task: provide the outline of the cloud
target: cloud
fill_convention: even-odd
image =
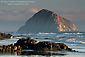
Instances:
[[[38,9],[34,8],[29,8],[25,10],[12,10],[8,11],[4,10],[0,11],[0,21],[1,21],[5,22],[3,21],[7,22],[6,21],[12,22],[21,21],[25,21],[29,19],[30,17],[31,19],[31,17],[34,13],[38,12]]]
[[[16,14],[23,14],[30,13],[34,13],[38,12],[38,9],[34,8],[29,8],[25,10],[10,10],[8,11],[4,10],[0,11],[0,14],[6,15],[10,15],[9,14],[11,15]]]
[[[19,15],[15,16],[11,15],[6,15],[8,16],[0,16],[0,21],[4,21],[2,22],[6,21],[9,22],[7,21],[12,22],[19,21],[23,21],[23,20],[25,16],[23,15]]]
[[[32,15],[33,16],[36,12],[40,11],[38,9],[34,8],[29,8],[25,10],[14,10],[6,11],[7,10],[2,11],[4,10],[0,11],[0,21],[25,21],[29,19],[29,17],[30,19]],[[70,20],[73,22],[75,21],[78,22],[76,21],[80,22],[85,21],[85,12],[84,11],[80,11],[78,10],[74,11],[62,10],[58,10],[60,11],[55,11],[56,13],[60,15],[60,16]]]
[[[78,10],[74,11],[70,11],[63,10],[59,11],[55,11],[58,12],[56,13],[67,19],[71,20],[73,22],[80,22],[85,21],[85,11],[80,11]]]
[[[82,13],[78,14],[68,14],[70,15],[66,14],[63,14],[62,16],[73,21],[82,21],[80,22],[85,21],[85,14],[80,14]]]
[[[16,13],[16,14],[21,12],[19,11],[21,10],[16,10],[12,11],[12,13]]]
[[[34,8],[31,8],[27,9],[27,12],[30,12],[34,13],[38,12],[38,9]]]
[[[0,11],[0,14],[4,14],[4,12],[2,11]]]
[[[58,10],[60,11],[55,11],[59,14],[71,14],[80,13],[80,11],[78,10],[74,11],[66,10]]]

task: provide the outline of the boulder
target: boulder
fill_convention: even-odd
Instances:
[[[5,34],[4,32],[0,32],[0,40],[8,39],[9,38],[13,38],[14,36],[10,34]]]

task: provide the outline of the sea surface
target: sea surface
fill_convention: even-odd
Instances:
[[[0,46],[4,45],[13,44],[17,42],[17,40],[21,39],[22,38],[26,38],[31,37],[33,39],[37,40],[38,42],[43,41],[48,41],[56,43],[65,43],[66,45],[74,50],[79,51],[77,52],[62,51],[46,51],[46,52],[51,54],[49,55],[41,55],[35,54],[37,55],[33,54],[35,55],[31,54],[31,55],[24,54],[26,55],[22,55],[15,53],[14,54],[8,53],[0,53],[0,57],[16,57],[14,56],[19,57],[76,57],[74,56],[81,57],[85,57],[85,32],[72,32],[68,33],[68,32],[63,33],[65,32],[62,32],[58,33],[37,33],[33,34],[35,33],[30,33],[26,34],[24,33],[20,34],[16,33],[9,33],[15,36],[13,37],[15,38],[11,39],[0,40]],[[50,53],[55,53],[55,55],[53,54]]]

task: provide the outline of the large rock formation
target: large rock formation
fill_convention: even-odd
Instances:
[[[73,24],[68,20],[62,17],[61,17],[54,12],[44,9],[41,10],[35,14],[32,18],[28,19],[28,20],[25,25],[21,27],[18,31],[18,33],[32,33],[45,32],[72,32],[77,31],[77,29],[75,25]]]

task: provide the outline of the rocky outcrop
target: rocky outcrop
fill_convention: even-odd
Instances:
[[[52,32],[73,32],[78,31],[75,25],[73,24],[72,23],[72,22],[58,15],[54,12],[53,12],[49,10],[43,9],[41,10],[34,15],[34,16],[29,19],[28,20],[25,25],[18,29],[20,30],[16,31],[19,33],[34,33],[45,32],[49,32],[47,33]]]
[[[29,49],[33,50],[46,51],[57,51],[55,50],[64,51],[76,51],[74,50],[73,50],[67,46],[63,43],[57,43],[42,41],[44,42],[38,42],[35,40],[29,38],[27,39],[20,39],[17,41],[18,42],[13,45],[18,47],[19,46],[23,49]]]
[[[42,41],[44,42],[38,42],[35,40],[28,38],[26,39],[19,39],[13,46],[12,44],[5,46],[6,45],[0,46],[0,51],[13,51],[11,52],[15,51],[28,50],[41,51],[70,51],[75,52],[77,51],[73,50],[63,43],[59,43],[47,42]]]
[[[5,34],[4,32],[0,32],[0,40],[11,38],[15,37],[14,36],[10,34]]]

